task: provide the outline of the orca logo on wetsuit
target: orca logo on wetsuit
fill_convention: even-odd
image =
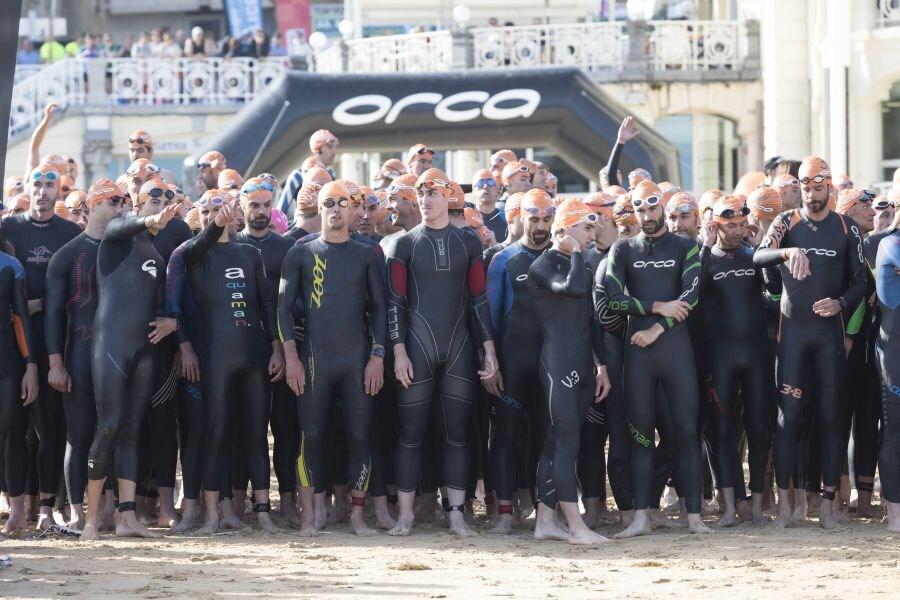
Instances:
[[[246,282],[242,281],[231,281],[226,283],[226,287],[232,290],[230,307],[233,311],[234,324],[236,327],[243,326],[249,326],[246,316],[246,311],[247,303],[243,292],[238,290],[246,289]],[[243,280],[245,277],[243,269],[238,267],[225,269],[225,278],[234,280],[237,279]]]
[[[743,269],[731,270],[724,272],[716,273],[713,277],[714,280],[720,280],[727,277],[732,276],[738,277],[747,276],[752,276],[756,273],[755,269],[749,268],[751,269]]]
[[[526,274],[522,274],[516,277],[516,281],[526,281],[528,278],[527,272]]]
[[[141,267],[141,270],[150,274],[153,278],[157,278],[157,269],[155,265],[155,259],[149,259],[143,263]]]
[[[314,254],[315,264],[313,268],[313,290],[311,294],[311,301],[315,304],[316,308],[321,308],[321,298],[324,291],[324,279],[326,268],[326,260],[321,259],[318,254]]]
[[[835,257],[837,253],[835,250],[824,249],[814,248],[803,248],[802,251],[806,254],[812,253],[818,256]]]
[[[632,265],[636,268],[644,268],[648,267],[655,268],[665,268],[674,267],[676,264],[675,260],[669,259],[670,260],[658,261],[637,261]]]

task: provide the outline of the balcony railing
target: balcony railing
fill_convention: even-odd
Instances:
[[[884,26],[900,25],[900,0],[878,0],[880,25]]]
[[[493,28],[474,28],[464,33],[434,32],[352,40],[318,54],[317,70],[321,72],[415,72],[463,69],[531,68],[568,66],[581,68],[600,81],[679,81],[759,79],[759,30],[757,21],[630,21],[611,23],[606,22]]]
[[[56,102],[63,108],[88,105],[103,107],[130,107],[203,106],[238,106],[252,99],[291,66],[287,58],[252,59],[248,58],[222,59],[73,59],[61,61],[41,69],[38,76],[23,77],[14,84],[9,134],[10,141],[30,130],[41,120],[45,104]]]

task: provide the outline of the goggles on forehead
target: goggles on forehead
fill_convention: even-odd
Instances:
[[[32,180],[37,181],[43,179],[45,179],[52,182],[58,180],[59,176],[57,172],[50,170],[46,171],[36,171],[32,173]]]
[[[474,187],[478,189],[485,188],[483,187],[488,187],[492,188],[496,186],[496,181],[492,178],[487,179],[480,179],[475,182]]]
[[[336,204],[340,207],[347,207],[349,204],[349,198],[341,197],[336,200],[329,198],[323,201],[322,204],[325,208],[333,208]]]
[[[376,195],[365,195],[364,198],[368,204],[373,205],[377,205],[378,203],[378,196]]]
[[[199,200],[199,204],[201,207],[214,206],[222,206],[229,200],[222,196],[217,195],[210,198],[202,198]]]
[[[203,170],[211,167],[211,163],[207,162],[198,162],[195,167],[199,170]]]
[[[403,174],[396,170],[390,169],[386,169],[380,173],[380,176],[384,178],[395,179],[401,176]]]
[[[423,148],[419,148],[416,152],[416,155],[422,155],[426,153],[429,153],[433,155],[435,154],[434,151],[429,148],[425,147],[421,147]]]
[[[788,179],[783,181],[776,186],[779,189],[783,187],[792,186],[796,186],[800,185],[800,181],[795,178],[791,178],[793,179]]]
[[[265,181],[260,182],[255,182],[246,184],[242,189],[242,193],[250,193],[262,190],[274,193],[274,187],[269,183]]]
[[[862,203],[871,202],[876,198],[876,194],[869,190],[864,190],[861,195],[858,201]]]
[[[545,217],[543,216],[554,216],[556,212],[556,206],[551,205],[545,208],[542,208],[534,206],[521,206],[520,210],[527,212],[529,215]]]
[[[449,182],[439,179],[435,179],[416,183],[415,188],[417,191],[423,188],[428,189],[447,188]]]
[[[350,198],[351,202],[360,204],[366,199],[366,195],[362,192],[361,192],[354,194],[350,194]]]
[[[142,167],[138,165],[134,165],[130,166],[126,172],[126,174],[131,176],[138,175],[143,171],[150,173],[160,173],[160,170],[158,166],[152,163],[148,163],[148,164]]]
[[[141,137],[143,136],[139,136],[134,138],[129,138],[129,143],[135,144],[150,145],[151,141],[147,138]]]
[[[886,199],[883,199],[873,203],[873,209],[883,210],[888,208],[892,205],[890,201]]]
[[[107,199],[106,200],[110,206],[117,206],[125,202],[125,197],[121,196],[114,196]]]
[[[175,193],[173,190],[160,188],[153,188],[148,191],[148,195],[153,198],[159,198],[165,196],[166,199],[171,200],[175,198]]]
[[[636,209],[641,207],[645,205],[649,207],[653,207],[659,204],[661,197],[656,195],[652,195],[644,199],[632,199],[632,206]]]
[[[491,166],[495,166],[501,163],[505,163],[509,162],[503,157],[498,155],[496,155],[491,158]]]
[[[526,173],[530,175],[530,171],[528,167],[525,165],[520,165],[520,166],[516,168],[513,172],[513,174],[522,173]]]
[[[401,185],[393,183],[387,187],[385,191],[389,194],[393,195],[399,192],[404,189],[415,189],[411,186],[407,185]]]
[[[630,179],[631,178],[637,176],[645,177],[645,179],[649,175],[646,170],[640,169],[636,169],[630,172],[629,172],[627,177]]]
[[[599,221],[599,217],[595,212],[590,212],[582,216],[579,222],[585,222],[593,224],[597,223]]]
[[[548,182],[554,182],[554,183],[558,182],[558,177],[555,175],[550,175],[547,179]]]
[[[750,209],[744,205],[740,210],[736,211],[735,209],[731,208],[727,208],[720,211],[715,216],[724,218],[729,219],[741,216],[746,216],[750,214]]]
[[[683,204],[671,205],[666,205],[667,213],[679,213],[686,214],[695,212],[695,206],[689,203],[681,203]]]
[[[799,182],[805,186],[811,182],[818,184],[820,184],[831,178],[825,175],[819,175],[812,178],[806,177],[800,179]]]

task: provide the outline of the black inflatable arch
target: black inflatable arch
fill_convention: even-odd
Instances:
[[[629,112],[577,69],[507,70],[412,74],[332,75],[290,72],[241,110],[224,130],[209,140],[198,154],[215,149],[225,153],[229,167],[245,172],[287,100],[291,101],[253,170],[284,176],[308,155],[308,137],[319,128],[329,129],[340,138],[340,151],[373,151],[396,152],[420,141],[438,150],[541,146],[551,146],[559,156],[584,176],[593,179],[607,160],[621,120]],[[620,168],[625,173],[637,166],[648,168],[656,180],[679,182],[677,149],[645,123],[640,123],[641,135],[625,147]]]

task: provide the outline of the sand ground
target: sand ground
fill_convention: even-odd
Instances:
[[[658,531],[651,536],[625,541],[612,541],[598,548],[573,547],[561,542],[533,541],[530,520],[506,537],[487,534],[487,521],[476,517],[477,538],[457,539],[436,525],[419,525],[411,537],[401,539],[385,536],[357,538],[342,524],[327,527],[329,532],[315,539],[302,539],[291,533],[267,535],[249,527],[240,532],[208,538],[170,536],[157,540],[117,539],[107,533],[99,543],[82,544],[72,538],[12,539],[0,543],[0,554],[10,554],[14,565],[0,571],[0,596],[7,598],[45,598],[66,596],[163,598],[294,597],[490,598],[495,597],[550,598],[681,598],[693,595],[708,598],[849,598],[861,596],[900,598],[900,535],[887,533],[882,524],[858,519],[835,531],[822,531],[814,518],[785,531],[745,524],[703,538],[674,530]],[[620,526],[608,525],[598,531],[611,536]]]

